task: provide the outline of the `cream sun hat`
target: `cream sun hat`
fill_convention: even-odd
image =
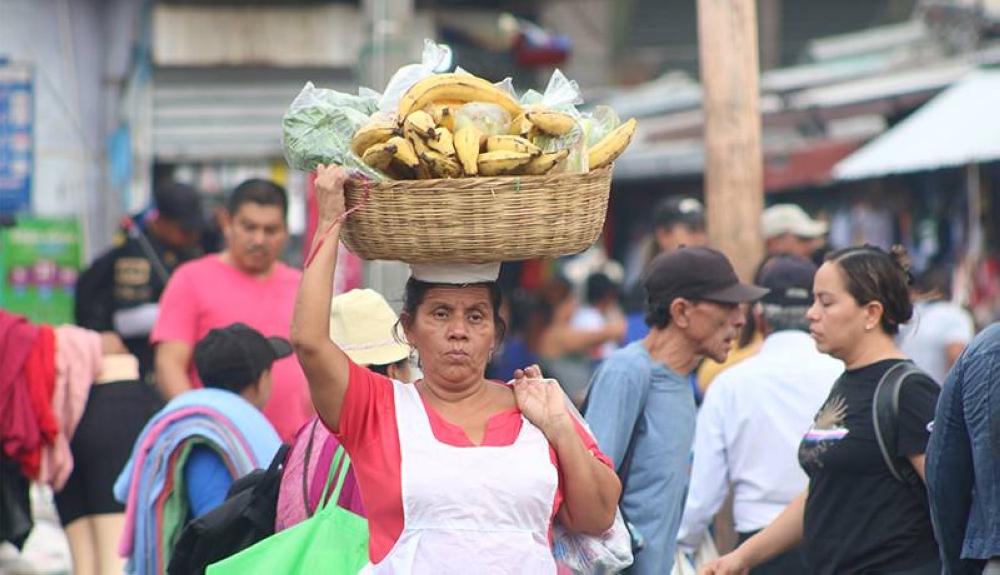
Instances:
[[[410,356],[410,349],[401,338],[395,337],[398,318],[384,298],[376,291],[369,289],[356,289],[334,297],[331,304],[330,338],[356,363],[363,366],[393,364]]]

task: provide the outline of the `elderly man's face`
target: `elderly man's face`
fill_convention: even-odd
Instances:
[[[684,333],[693,346],[696,354],[710,358],[720,363],[725,361],[738,340],[741,328],[746,324],[745,309],[740,303],[727,303],[683,300],[683,305],[674,308],[684,320],[678,322]],[[674,321],[681,319],[675,316]]]

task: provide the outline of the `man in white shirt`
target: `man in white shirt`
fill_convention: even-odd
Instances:
[[[770,261],[761,274],[759,284],[771,290],[753,309],[765,339],[759,353],[720,373],[708,391],[697,420],[692,475],[678,540],[681,549],[690,554],[699,546],[709,524],[722,505],[730,489],[734,489],[734,518],[741,543],[773,521],[807,485],[807,477],[798,465],[798,446],[843,368],[841,362],[817,351],[804,313],[812,303],[812,285],[816,267],[810,261],[794,256],[780,256]],[[752,575],[803,573],[809,572],[800,553],[793,550],[751,571]]]
[[[918,299],[914,310],[913,319],[901,329],[897,339],[900,349],[939,384],[943,384],[951,368],[975,334],[974,322],[970,313],[951,300],[951,276],[943,266],[933,266],[923,273],[917,283]]]

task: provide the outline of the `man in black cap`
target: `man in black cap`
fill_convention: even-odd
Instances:
[[[180,264],[200,256],[199,238],[204,222],[200,193],[192,186],[168,181],[155,189],[153,209],[140,216],[125,220],[114,241],[113,247],[93,261],[89,268],[82,273],[76,285],[75,316],[77,325],[97,331],[117,332],[130,352],[139,359],[141,377],[152,384],[153,352],[148,338],[159,311],[158,302],[169,277]]]
[[[672,196],[661,201],[654,209],[650,236],[643,248],[640,256],[641,270],[645,270],[653,259],[659,254],[672,251],[682,246],[698,246],[707,244],[707,236],[705,228],[705,212],[703,204],[693,197]],[[643,321],[646,294],[641,279],[627,279],[625,305],[628,321],[628,327],[625,344],[642,338],[649,332]]]
[[[721,252],[701,246],[675,248],[656,257],[647,268],[643,283],[648,295],[646,321],[650,329],[647,336],[611,354],[600,367],[591,384],[585,414],[598,443],[614,462],[623,485],[621,510],[645,541],[645,548],[637,554],[630,572],[636,575],[669,573],[673,562],[676,540],[688,484],[688,466],[695,426],[696,406],[688,377],[704,356],[724,361],[745,320],[739,304],[757,300],[769,290],[740,282],[729,260]]]
[[[808,429],[844,368],[842,362],[818,351],[810,335],[806,314],[813,301],[812,289],[816,266],[810,261],[790,254],[769,258],[758,276],[759,284],[771,290],[753,308],[756,324],[765,338],[759,352],[720,373],[708,391],[698,414],[690,486],[678,540],[680,547],[689,554],[698,548],[714,515],[719,511],[730,489],[735,493],[733,513],[740,543],[768,525],[806,488],[808,481],[798,462],[798,449],[804,431]],[[792,550],[754,568],[751,575],[777,575],[808,572],[802,552]]]
[[[271,369],[274,362],[291,355],[293,350],[289,341],[279,337],[267,337],[245,324],[235,323],[225,327],[211,330],[194,348],[194,361],[200,377],[206,389],[217,389],[232,392],[261,411],[270,398],[272,391]],[[192,450],[184,468],[184,478],[192,517],[198,517],[213,509],[223,502],[234,478],[220,455],[212,447],[196,446]]]

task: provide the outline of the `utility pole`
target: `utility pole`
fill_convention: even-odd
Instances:
[[[415,13],[415,0],[362,0],[362,8],[369,26],[370,39],[363,51],[361,66],[365,72],[361,80],[363,84],[380,91],[384,89],[389,79],[401,66],[420,61],[423,39],[414,37],[411,29]],[[364,262],[364,286],[380,292],[398,313],[402,304],[402,296],[409,273],[407,265],[393,261],[373,260]]]
[[[756,0],[698,0],[699,52],[705,122],[704,139],[706,152],[705,189],[708,233],[711,243],[730,257],[742,279],[750,279],[764,252],[759,222],[763,204],[763,161],[761,147],[761,122],[759,108],[759,76]]]

